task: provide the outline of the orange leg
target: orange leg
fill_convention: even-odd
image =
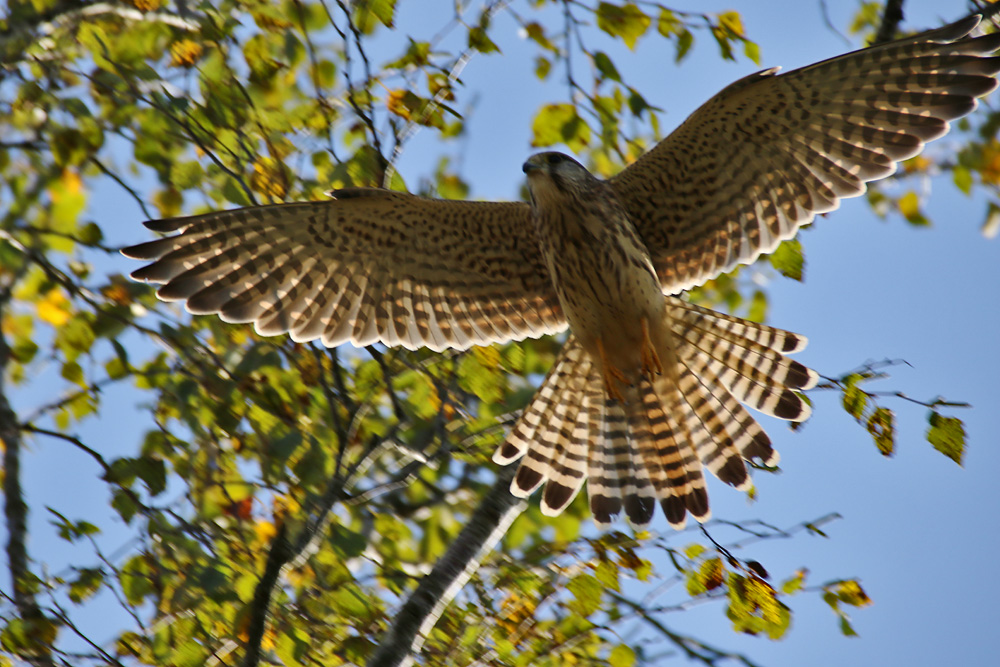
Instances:
[[[655,372],[657,374],[662,374],[663,369],[654,345],[650,338],[647,318],[643,317],[641,321],[642,338],[641,351],[643,371],[651,375]]]
[[[620,402],[624,403],[624,397],[617,386],[616,381],[627,385],[627,380],[623,372],[609,363],[606,355],[602,339],[598,338],[597,343],[598,350],[600,357],[604,383],[606,394]]]

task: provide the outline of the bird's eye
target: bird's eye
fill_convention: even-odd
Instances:
[[[550,165],[554,165],[558,164],[563,161],[563,155],[556,153],[552,153],[547,156],[547,161]]]

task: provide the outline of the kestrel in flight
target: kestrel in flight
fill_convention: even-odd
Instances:
[[[665,139],[611,180],[599,180],[572,158],[553,151],[532,156],[524,165],[532,203],[462,202],[431,199],[378,189],[338,189],[329,201],[269,205],[145,223],[149,229],[174,235],[124,249],[124,255],[154,262],[131,273],[138,280],[159,284],[158,297],[181,302],[194,314],[218,313],[227,322],[253,322],[260,335],[288,333],[296,341],[458,349],[570,331],[564,347],[534,398],[493,458],[502,465],[521,460],[511,491],[524,497],[544,484],[541,511],[554,516],[567,507],[586,480],[594,520],[604,524],[623,511],[633,525],[649,524],[658,501],[672,527],[684,526],[687,513],[702,522],[710,515],[703,468],[737,489],[750,485],[745,459],[771,467],[779,457],[745,405],[789,421],[805,420],[810,411],[799,392],[815,385],[817,374],[786,356],[805,347],[804,337],[696,306],[679,296],[683,291],[772,251],[817,214],[837,209],[840,199],[864,194],[867,182],[894,174],[897,162],[914,156],[998,85],[1000,34],[970,38],[981,17],[974,16],[937,30],[852,53],[780,75],[772,68],[736,81],[702,106]]]

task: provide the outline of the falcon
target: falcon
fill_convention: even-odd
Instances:
[[[156,294],[165,301],[182,301],[192,314],[217,313],[225,322],[252,323],[261,335],[289,334],[293,340],[455,350],[570,331],[553,367],[494,456],[498,465],[521,461],[510,490],[525,497],[544,485],[540,509],[549,516],[562,513],[587,480],[591,513],[600,525],[623,513],[635,527],[649,524],[658,503],[672,527],[710,517],[704,469],[738,490],[750,484],[747,462],[774,467],[779,456],[747,407],[789,421],[803,421],[810,413],[801,393],[816,384],[818,374],[788,357],[807,343],[802,336],[696,306],[683,298],[683,291],[772,251],[818,214],[835,210],[841,199],[862,195],[868,182],[894,174],[897,163],[917,154],[998,85],[1000,34],[970,37],[981,17],[973,16],[943,28],[845,55],[780,75],[775,67],[738,80],[704,104],[669,136],[609,181],[597,178],[570,156],[552,151],[531,156],[524,164],[531,204],[437,200],[379,189],[349,188],[334,191],[332,200],[269,205],[145,223],[149,229],[171,235],[124,249],[125,256],[153,262],[131,273],[134,279],[160,285]]]

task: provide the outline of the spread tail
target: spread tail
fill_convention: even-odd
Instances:
[[[606,524],[622,511],[634,526],[649,524],[658,501],[672,527],[683,528],[687,514],[702,522],[710,516],[703,466],[726,483],[743,490],[751,484],[745,460],[773,467],[779,458],[768,437],[742,404],[782,419],[802,422],[811,412],[800,391],[813,387],[818,374],[785,356],[805,348],[805,337],[702,308],[673,297],[666,297],[668,320],[675,348],[672,355],[676,368],[623,388],[623,402],[606,396],[598,367],[572,334],[537,393],[493,459],[500,465],[522,460],[510,490],[523,498],[545,484],[540,508],[545,515],[561,514],[587,479],[591,510],[597,523]]]

